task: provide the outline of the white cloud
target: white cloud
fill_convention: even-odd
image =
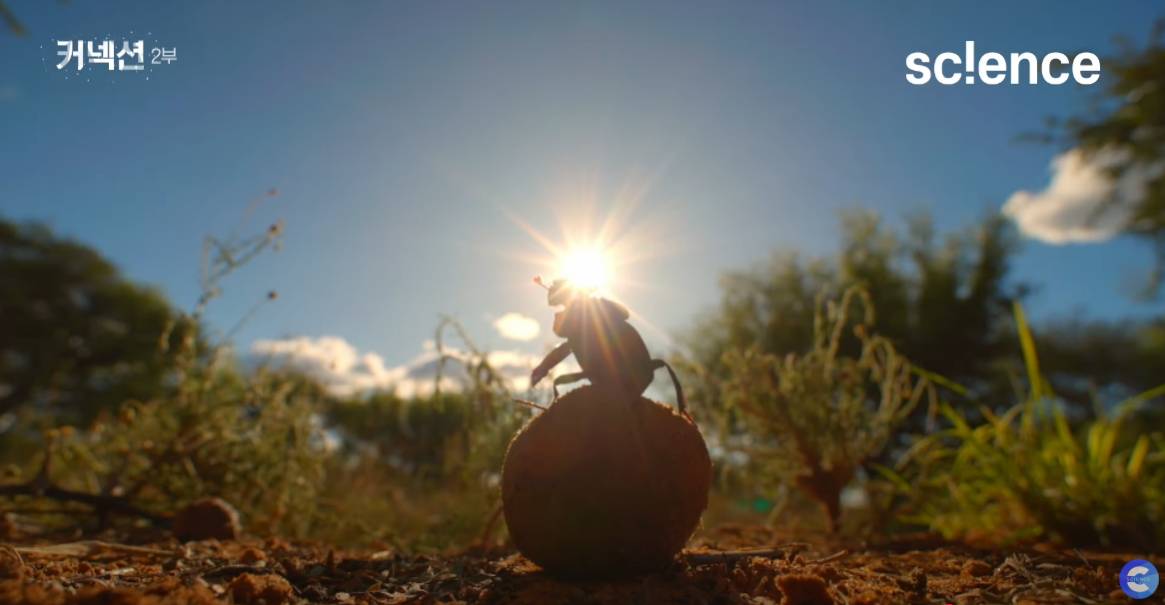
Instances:
[[[251,345],[251,354],[273,366],[300,371],[318,380],[331,391],[339,395],[349,395],[356,392],[382,388],[386,388],[405,377],[405,372],[400,368],[387,369],[381,356],[372,352],[362,354],[343,338],[332,336],[323,336],[318,338],[300,337],[278,340],[258,340]]]
[[[529,341],[534,339],[540,334],[540,325],[538,321],[530,317],[514,312],[510,312],[500,317],[492,323],[501,336],[507,339],[521,341]]]
[[[1025,235],[1052,244],[1105,241],[1118,234],[1124,226],[1135,202],[1144,195],[1147,183],[1161,173],[1161,166],[1134,165],[1114,180],[1105,171],[1126,157],[1121,152],[1102,150],[1089,154],[1074,148],[1054,158],[1051,164],[1052,180],[1042,192],[1016,191],[1003,206],[1003,213],[1014,220]]]
[[[304,337],[255,341],[250,349],[253,360],[271,367],[300,371],[318,380],[331,392],[340,396],[349,396],[373,390],[393,390],[402,397],[426,396],[434,390],[440,356],[431,340],[422,343],[421,352],[407,364],[387,368],[382,357],[374,352],[360,352],[343,338],[334,336],[322,336],[316,338]],[[513,391],[527,390],[530,370],[540,361],[537,356],[517,351],[495,351],[488,353],[488,361]],[[464,351],[447,347],[444,352],[451,357],[444,365],[441,384],[443,389],[455,390],[468,384],[468,376],[461,362],[468,357]]]

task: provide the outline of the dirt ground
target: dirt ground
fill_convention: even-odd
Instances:
[[[1136,555],[1038,547],[1020,550],[988,551],[914,538],[893,544],[844,546],[826,539],[815,543],[776,543],[760,528],[727,527],[699,540],[669,569],[649,576],[613,581],[566,582],[548,577],[513,552],[466,552],[444,556],[410,556],[387,551],[343,551],[316,544],[292,544],[279,540],[204,541],[182,544],[170,538],[131,546],[108,541],[0,545],[0,603],[66,604],[233,603],[247,604],[324,603],[430,604],[434,603],[539,604],[620,604],[683,603],[688,604],[975,603],[1129,603],[1116,582],[1121,566]]]

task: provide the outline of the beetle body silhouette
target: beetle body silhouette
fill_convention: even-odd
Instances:
[[[548,290],[547,300],[549,305],[564,307],[555,316],[553,332],[567,340],[551,351],[531,373],[530,383],[532,387],[542,380],[551,369],[573,353],[582,372],[560,375],[553,380],[554,398],[558,398],[558,387],[585,379],[596,387],[616,390],[634,397],[640,397],[650,384],[657,369],[664,368],[668,371],[676,392],[678,410],[686,415],[686,404],[680,383],[671,367],[664,360],[652,359],[640,334],[629,322],[630,314],[627,307],[574,286],[562,278],[547,286],[538,277],[534,281]]]

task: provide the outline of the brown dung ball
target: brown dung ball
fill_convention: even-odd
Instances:
[[[608,577],[632,575],[667,567],[694,531],[706,506],[711,479],[711,462],[704,442],[695,424],[661,403],[586,386],[566,394],[543,413],[531,420],[512,440],[505,459],[502,482],[504,514],[511,537],[520,552],[552,574],[569,577]]]

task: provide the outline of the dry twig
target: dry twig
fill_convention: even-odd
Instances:
[[[175,554],[168,550],[91,540],[36,546],[15,546],[11,547],[15,552],[19,553],[53,557],[90,557],[103,552],[113,552],[127,554],[156,555],[168,556]]]

